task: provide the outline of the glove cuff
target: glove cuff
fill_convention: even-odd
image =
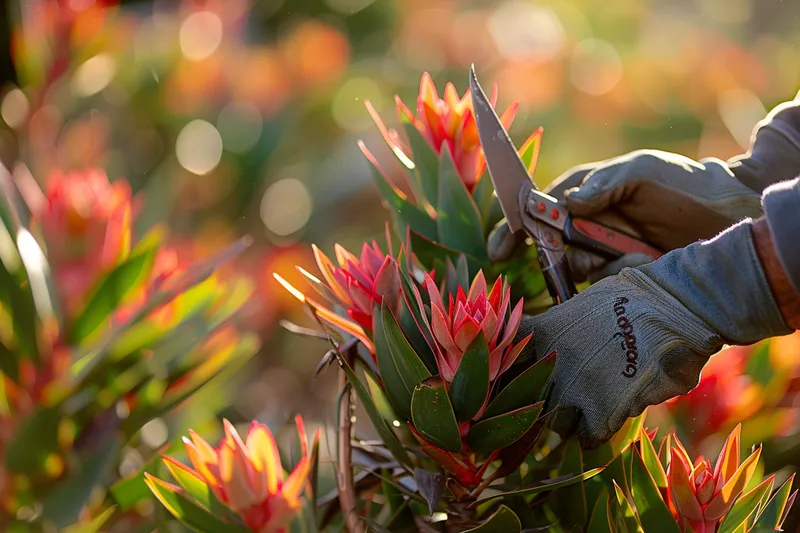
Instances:
[[[756,252],[751,230],[752,221],[747,219],[729,228],[711,240],[696,242],[684,248],[674,250],[656,261],[637,268],[674,297],[730,344],[749,344],[772,336],[785,335],[793,331],[787,327],[776,303],[762,266]]]

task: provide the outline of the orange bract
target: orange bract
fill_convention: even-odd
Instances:
[[[474,188],[484,171],[486,165],[477,130],[470,91],[468,88],[461,97],[452,83],[447,83],[441,99],[430,75],[426,71],[421,79],[415,115],[396,95],[396,110],[400,120],[412,123],[438,155],[446,148],[452,156],[462,181],[470,191]],[[393,150],[410,156],[411,150],[396,131],[388,129],[368,101],[367,108],[386,141]],[[518,108],[518,103],[513,103],[504,111],[500,117],[506,129],[510,127]],[[496,103],[498,95],[497,87],[493,86],[490,101],[493,107]]]

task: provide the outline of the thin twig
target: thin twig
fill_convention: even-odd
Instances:
[[[339,385],[342,390],[347,389],[340,397],[339,402],[338,453],[337,472],[336,476],[341,509],[344,516],[347,529],[350,533],[364,533],[363,523],[360,519],[357,511],[352,462],[352,419],[354,411],[353,392],[349,385],[344,371],[340,369],[339,380]],[[349,365],[353,365],[355,344],[341,353]]]

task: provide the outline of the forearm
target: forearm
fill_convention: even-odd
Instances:
[[[746,154],[732,159],[728,162],[729,167],[739,181],[759,193],[772,184],[794,178],[800,175],[800,97],[795,100],[781,104],[771,111],[768,116],[755,127],[750,148]]]
[[[764,199],[765,217],[758,220],[753,224],[753,236],[757,252],[777,303],[789,327],[800,330],[800,178],[774,185],[765,192]]]

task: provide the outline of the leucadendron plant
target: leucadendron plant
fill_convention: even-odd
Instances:
[[[337,412],[336,491],[317,499],[317,528],[322,531],[464,531],[497,532],[546,531],[551,533],[662,532],[732,533],[777,530],[793,502],[792,477],[762,474],[758,449],[741,462],[739,429],[730,435],[716,464],[701,458],[694,460],[673,434],[654,445],[656,433],[643,430],[646,413],[628,421],[610,441],[593,450],[583,450],[575,438],[562,438],[546,427],[552,406],[550,377],[559,353],[552,353],[537,361],[519,361],[519,354],[537,338],[517,335],[522,315],[547,306],[533,246],[505,264],[491,264],[485,249],[488,234],[502,215],[486,172],[468,93],[460,97],[449,83],[440,99],[429,75],[422,78],[416,114],[396,100],[402,132],[386,127],[368,103],[368,109],[404,171],[409,197],[362,143],[361,149],[372,165],[378,190],[389,213],[385,244],[364,243],[359,256],[335,245],[335,262],[314,246],[319,273],[299,269],[308,286],[295,288],[278,275],[276,279],[304,305],[330,347],[322,363],[336,360],[343,374]],[[379,439],[374,441],[356,433],[352,415],[354,398],[366,414]],[[536,130],[519,152],[532,173],[538,156],[541,130]],[[501,117],[508,127],[517,107],[512,105]]]
[[[201,264],[182,264],[166,242],[166,231],[160,227],[138,239],[132,230],[138,209],[125,180],[110,181],[100,169],[55,174],[46,178],[44,188],[20,165],[13,174],[0,167],[0,364],[0,530],[18,532],[57,531],[91,533],[107,527],[147,495],[141,473],[125,480],[119,475],[123,447],[136,445],[141,427],[154,419],[167,416],[214,377],[231,374],[255,353],[259,339],[240,330],[232,318],[251,292],[246,279],[224,283],[215,276],[215,267],[244,248],[243,241]]]

